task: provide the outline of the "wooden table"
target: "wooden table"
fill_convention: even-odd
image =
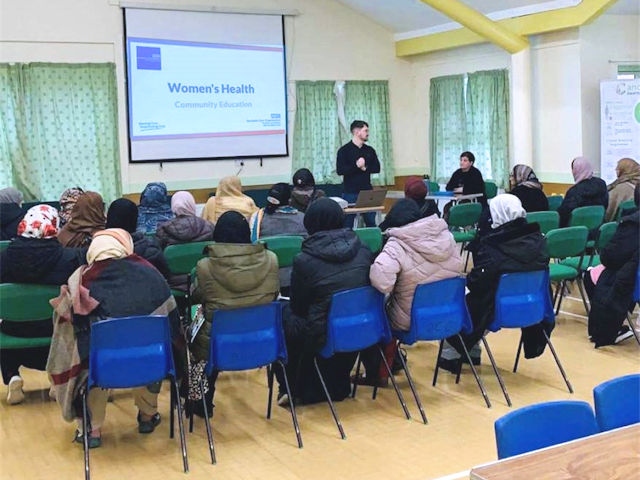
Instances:
[[[622,479],[627,480],[640,479],[640,424],[632,425],[519,455],[473,468],[470,473],[471,480],[509,480],[524,479],[547,480],[607,480]]]
[[[346,215],[355,215],[353,227],[354,229],[358,227],[359,220],[361,215],[365,213],[376,212],[377,215],[384,210],[384,206],[378,206],[374,207],[358,207],[360,208],[352,207],[348,207],[343,210]],[[379,221],[375,223],[380,223]]]

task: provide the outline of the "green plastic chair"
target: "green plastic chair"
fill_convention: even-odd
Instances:
[[[19,322],[24,323],[52,319],[53,309],[48,300],[58,297],[60,292],[60,286],[49,285],[5,283],[0,285],[0,318],[7,322]],[[50,346],[51,337],[42,337],[30,338],[16,337],[0,332],[0,349],[21,349]]]
[[[615,222],[619,222],[623,216],[624,216],[626,211],[632,211],[636,209],[637,208],[635,204],[634,200],[626,200],[628,201],[621,202],[618,206],[615,217]]]
[[[189,286],[191,282],[191,271],[196,265],[198,261],[206,256],[205,249],[208,245],[215,243],[211,241],[204,241],[202,242],[196,242],[181,244],[167,246],[164,250],[164,255],[167,261],[169,270],[172,275],[187,275],[187,285]],[[171,291],[174,297],[187,297],[187,292],[173,288]]]
[[[353,230],[359,238],[364,244],[368,246],[370,250],[374,253],[378,253],[382,248],[382,233],[379,227],[368,227],[364,228],[358,228]]]
[[[559,195],[552,195],[547,197],[549,206],[549,210],[556,211],[561,204],[563,200],[563,196]]]
[[[493,198],[497,195],[498,189],[497,185],[495,182],[491,181],[485,181],[485,194],[487,199],[491,199]]]
[[[455,242],[461,244],[461,253],[467,243],[472,241],[476,236],[476,226],[480,218],[483,206],[479,203],[466,203],[453,206],[449,212],[448,224],[453,235]],[[465,263],[464,270],[466,273],[469,257],[469,252],[467,252]]]
[[[587,257],[583,257],[581,262],[580,257],[573,257],[560,261],[561,264],[570,266],[582,272],[589,267],[600,265],[600,255],[593,253]],[[598,235],[595,241],[594,248],[599,252],[607,245],[615,233],[617,226],[617,222],[609,222],[601,225],[598,231]]]
[[[278,264],[279,268],[292,266],[294,258],[301,250],[303,240],[303,236],[271,236],[269,237],[263,237],[259,239],[259,242],[265,244],[267,249],[274,252],[278,259]]]
[[[604,206],[587,206],[583,207],[578,207],[571,212],[571,216],[569,222],[569,227],[578,226],[586,226],[591,231],[598,229],[602,224],[604,220],[605,210]],[[589,240],[587,243],[587,248],[595,248],[595,240]]]
[[[559,214],[555,211],[541,211],[539,212],[531,212],[527,213],[526,217],[527,223],[538,223],[540,227],[541,232],[545,235],[551,230],[559,228]]]
[[[576,280],[578,284],[579,290],[588,315],[589,309],[582,283],[579,270],[569,265],[562,264],[562,260],[572,257],[578,257],[578,265],[582,264],[585,252],[589,230],[584,226],[576,226],[556,229],[549,231],[546,236],[547,247],[550,258],[555,259],[557,263],[550,263],[549,268],[551,282],[558,283],[554,297],[554,306],[557,300],[556,315],[558,314],[563,296],[566,282]]]
[[[440,191],[440,185],[436,182],[432,181],[428,181],[427,184],[428,190],[428,194],[432,194]]]
[[[10,240],[6,240],[4,241],[0,241],[0,252],[6,250],[11,242]]]

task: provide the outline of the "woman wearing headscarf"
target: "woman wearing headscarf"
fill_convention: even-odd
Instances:
[[[327,320],[332,294],[344,290],[369,285],[369,271],[373,258],[372,252],[362,243],[352,229],[344,228],[344,212],[336,202],[326,197],[312,202],[305,213],[304,224],[309,234],[302,244],[302,251],[294,259],[291,281],[290,311],[285,309],[283,319],[289,360],[286,368],[293,396],[303,403],[313,403],[326,400],[318,376],[314,373],[313,356],[325,345],[327,334]],[[356,353],[339,353],[328,359],[317,359],[332,399],[341,400],[347,397],[350,391],[350,372],[356,357]],[[284,379],[279,369],[275,369],[280,385],[279,404],[284,405],[290,401],[284,392]]]
[[[605,222],[616,221],[616,217],[619,205],[623,202],[634,198],[634,189],[640,182],[640,165],[634,160],[630,158],[624,158],[618,161],[616,168],[617,179],[607,187],[609,196],[609,203],[605,215]]]
[[[185,363],[180,361],[183,341],[175,301],[165,280],[160,273],[145,260],[133,253],[133,241],[127,231],[117,228],[96,232],[87,252],[87,266],[80,267],[70,277],[67,284],[62,287],[60,296],[52,301],[54,309],[52,343],[46,369],[55,386],[56,397],[66,421],[78,420],[75,442],[82,443],[82,431],[80,392],[82,386],[86,384],[91,324],[105,319],[141,315],[165,315],[169,317],[178,369]],[[157,410],[157,399],[161,384],[157,383],[132,390],[138,412],[137,420],[139,433],[151,433],[160,422],[160,416]],[[90,417],[89,448],[101,446],[101,428],[105,418],[108,390],[94,388],[89,391],[88,402]]]
[[[174,215],[171,209],[171,200],[168,195],[166,185],[161,182],[150,182],[145,188],[141,194],[138,209],[139,213],[138,215],[137,230],[147,234],[151,234],[155,233],[158,225],[172,219]]]
[[[557,211],[560,217],[560,227],[565,227],[569,225],[571,213],[575,208],[587,206],[594,206],[601,205],[606,209],[608,206],[608,193],[606,183],[601,179],[593,176],[593,168],[588,160],[584,157],[576,157],[571,164],[572,172],[575,183],[567,192],[562,202]]]
[[[240,178],[236,176],[228,176],[221,179],[216,190],[216,195],[208,199],[202,212],[202,218],[214,224],[217,222],[221,215],[228,211],[235,211],[241,213],[245,218],[249,219],[253,213],[259,210],[251,197],[243,194]]]
[[[292,179],[293,185],[293,189],[291,193],[290,205],[302,212],[305,212],[308,206],[312,201],[325,196],[325,192],[323,190],[316,188],[315,180],[311,171],[306,168],[301,168],[295,172]]]
[[[269,303],[277,298],[279,290],[277,256],[259,243],[251,243],[249,224],[243,215],[234,211],[227,211],[220,217],[215,227],[213,238],[215,242],[206,248],[206,257],[197,262],[195,287],[191,298],[192,302],[204,304],[204,322],[197,332],[191,348],[195,362],[204,363],[208,357],[212,317],[216,309],[224,309],[244,307]],[[211,411],[217,371],[208,380],[209,388],[205,397],[209,413]],[[193,405],[194,413],[203,416],[201,403],[197,402]]]
[[[85,257],[86,249],[65,248],[57,241],[58,225],[58,212],[54,207],[42,204],[30,208],[20,223],[17,230],[18,235],[1,255],[0,264],[0,281],[4,283],[31,283],[55,285],[62,285],[77,268],[86,262]],[[4,383],[9,386],[7,398],[7,404],[19,404],[24,400],[23,381],[19,374],[20,366],[41,370],[45,369],[49,346],[25,349],[8,349],[0,351],[0,361]],[[33,338],[48,337],[52,335],[51,317],[26,323],[4,321],[0,322],[0,332],[11,336]]]
[[[537,178],[531,167],[521,164],[514,166],[509,178],[510,188],[510,193],[519,198],[526,212],[549,211],[548,199],[544,193],[542,185]]]
[[[469,292],[465,298],[473,324],[473,331],[469,334],[461,334],[468,351],[479,342],[488,326],[493,320],[495,305],[494,300],[500,277],[503,273],[535,271],[548,268],[549,259],[544,238],[537,223],[527,223],[525,211],[519,199],[512,194],[501,194],[492,199],[490,206],[492,224],[490,233],[481,238],[473,268],[467,277],[467,287]],[[546,344],[542,330],[542,323],[523,329],[523,338],[526,358],[533,358],[541,354]],[[447,344],[439,360],[440,367],[456,373],[464,350],[457,336],[447,338]],[[470,353],[475,364],[480,362],[479,354]],[[544,328],[549,331],[553,327],[553,323],[544,323]]]
[[[184,191],[180,191],[173,194],[171,201],[171,209],[175,217],[172,219],[158,225],[156,235],[160,243],[161,248],[165,248],[169,245],[211,240],[213,236],[214,226],[208,221],[196,216],[196,206],[194,198],[190,192]]]
[[[71,218],[71,213],[75,204],[76,204],[79,197],[84,194],[84,190],[79,187],[71,187],[64,191],[61,196],[59,202],[60,206],[59,211],[59,217],[60,221],[59,228],[62,228],[65,224],[69,222]]]
[[[123,197],[112,202],[108,209],[106,221],[106,228],[120,228],[125,230],[131,234],[134,245],[134,253],[150,262],[165,278],[169,278],[170,272],[162,250],[153,238],[151,238],[140,231],[136,231],[138,215],[138,207],[130,200]]]
[[[22,208],[23,196],[21,192],[14,188],[10,187],[0,190],[0,240],[10,240],[16,237],[18,225],[22,219],[25,213],[24,209]]]
[[[72,210],[71,219],[60,231],[58,235],[58,239],[61,244],[66,247],[87,247],[91,242],[93,234],[98,231],[104,229],[106,220],[104,210],[104,202],[100,194],[95,192],[88,191],[81,195],[78,199]]]
[[[436,203],[434,200],[428,200],[425,198],[428,192],[425,182],[421,177],[413,176],[406,179],[404,188],[405,198],[412,199],[417,204],[420,211],[421,217],[427,217],[434,214],[440,215],[440,213]]]

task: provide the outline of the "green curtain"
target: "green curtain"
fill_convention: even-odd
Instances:
[[[464,90],[464,75],[441,76],[430,80],[430,144],[431,178],[441,183],[446,183],[452,174],[458,167],[459,154],[467,149],[466,121]]]
[[[508,183],[509,168],[508,151],[509,139],[508,135],[509,127],[509,97],[508,70],[494,70],[469,73],[466,93],[467,115],[467,135],[468,149],[476,155],[476,167],[482,172],[485,179],[492,179],[501,187],[505,187]]]
[[[0,184],[13,185],[24,193],[26,200],[56,200],[67,187],[76,186],[99,192],[107,202],[121,196],[117,126],[117,90],[114,64],[54,64],[34,63],[30,64],[0,64],[0,118],[2,129],[0,133]]]
[[[371,176],[372,183],[379,185],[393,185],[395,182],[390,123],[390,113],[388,87],[388,81],[346,81],[345,90],[345,116],[348,124],[357,119],[367,121],[370,133],[368,144],[375,149],[380,161],[381,169],[380,173]],[[341,143],[346,143],[352,137],[350,135]]]

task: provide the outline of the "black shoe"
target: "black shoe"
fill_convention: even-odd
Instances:
[[[99,448],[101,445],[101,437],[93,437],[89,435],[88,438],[88,448],[90,449]],[[74,442],[76,443],[83,444],[84,442],[83,438],[83,434],[78,430],[76,430],[75,435]]]
[[[137,417],[138,425],[138,429],[139,433],[143,434],[147,434],[152,433],[155,429],[161,422],[161,417],[159,413],[153,415],[150,420],[144,421],[141,418],[141,413],[139,412]]]
[[[477,357],[471,356],[472,365],[477,366],[481,365],[481,361],[480,357]],[[465,356],[463,357],[462,358],[462,362],[466,364],[469,364],[469,362],[466,356]]]
[[[460,367],[460,359],[450,359],[438,358],[438,367],[442,369],[446,370],[453,374],[457,374]]]
[[[204,408],[200,399],[196,401],[190,401],[191,407],[190,412],[197,416],[201,418],[205,418]],[[213,413],[214,405],[207,405],[207,417],[212,419]]]
[[[633,332],[631,330],[627,325],[623,325],[620,329],[614,342],[616,345],[624,340],[633,336]]]

